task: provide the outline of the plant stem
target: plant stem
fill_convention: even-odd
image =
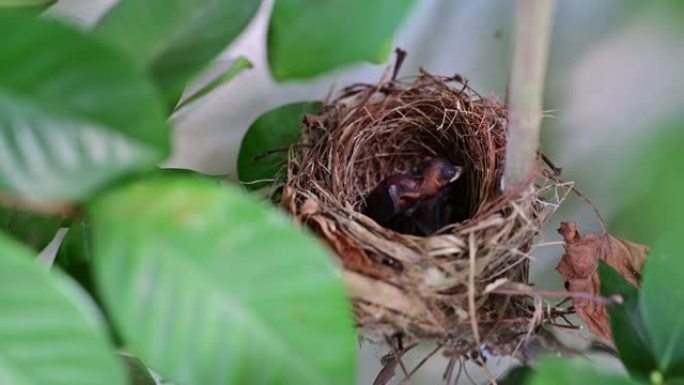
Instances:
[[[514,49],[509,86],[509,107],[508,136],[504,176],[504,188],[509,191],[517,187],[522,183],[529,183],[537,167],[537,152],[539,144],[539,134],[542,115],[542,99],[544,80],[550,37],[554,0],[516,0],[515,28],[513,38]]]

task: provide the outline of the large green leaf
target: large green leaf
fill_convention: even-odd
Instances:
[[[105,302],[126,343],[136,355],[161,374],[180,384],[350,384],[354,381],[355,341],[350,311],[338,272],[325,249],[309,236],[294,228],[290,220],[233,188],[194,178],[153,178],[126,187],[102,197],[91,206],[95,268],[98,283]]]
[[[27,17],[0,15],[0,36],[4,36],[0,45],[0,80],[0,190],[28,198],[47,200],[73,200],[82,198],[95,189],[129,171],[154,167],[169,151],[169,134],[162,108],[152,86],[143,73],[125,57],[87,36],[55,22]]]
[[[49,272],[34,261],[35,256],[28,250],[0,235],[0,382],[4,385],[30,385],[37,384],[72,385],[123,385],[125,377],[123,367],[108,343],[99,315],[91,302],[77,286],[57,271]]]
[[[304,114],[316,112],[321,108],[322,104],[318,102],[304,102],[289,104],[267,112],[259,117],[249,128],[241,142],[237,167],[239,179],[249,189],[257,189],[269,184],[282,171],[287,159],[288,147],[301,137],[302,121]]]
[[[682,240],[681,233],[677,232],[663,239],[652,248],[649,258],[644,269],[643,282],[640,301],[642,315],[661,372],[667,376],[684,376],[684,261],[682,257],[684,246]]]
[[[611,305],[607,308],[610,318],[610,322],[614,340],[620,354],[621,360],[632,376],[647,379],[653,371],[658,369],[655,358],[646,333],[639,307],[639,291],[604,261],[599,261],[599,270],[602,295],[607,296],[618,294],[622,296],[624,302],[621,304]]]
[[[544,358],[538,365],[530,379],[527,383],[531,385],[586,385],[590,384],[613,385],[637,385],[642,383],[631,379],[623,375],[608,372],[598,368],[585,360],[575,358],[573,359],[566,359]]]
[[[246,26],[258,9],[261,0],[121,0],[111,11],[107,13],[97,27],[95,33],[121,47],[128,52],[149,70],[167,100],[169,107],[175,105],[187,81],[223,50]]]
[[[278,80],[282,80],[311,77],[341,66],[365,60],[378,61],[380,55],[386,58],[389,53],[388,44],[392,40],[393,33],[408,14],[414,2],[409,0],[275,0],[268,33],[268,57],[273,76]]]
[[[56,2],[56,0],[0,0],[0,8],[8,7],[9,8],[17,7],[34,6],[47,6],[52,4]]]
[[[54,4],[58,0],[0,0],[0,12],[8,10],[17,11],[41,12],[49,7]]]

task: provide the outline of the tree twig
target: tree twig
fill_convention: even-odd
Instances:
[[[497,294],[529,296],[550,297],[569,297],[569,298],[586,300],[600,305],[621,304],[625,301],[620,294],[615,294],[607,297],[595,295],[590,293],[582,292],[558,291],[546,291],[538,290],[534,291],[530,290],[521,290],[501,288],[502,289],[496,289],[490,292]]]
[[[554,0],[516,0],[515,30],[513,37],[514,49],[511,70],[508,99],[510,103],[508,126],[508,138],[504,176],[504,187],[508,191],[518,185],[529,181],[537,166],[537,152],[539,144],[539,132],[542,115],[542,99],[544,80],[550,37]]]

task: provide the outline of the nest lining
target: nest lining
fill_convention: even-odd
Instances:
[[[542,171],[529,189],[506,195],[500,191],[506,140],[506,107],[496,99],[479,96],[459,77],[439,77],[423,72],[419,77],[406,80],[387,80],[375,85],[359,84],[344,89],[340,96],[326,105],[320,114],[305,116],[301,142],[291,148],[288,156],[287,175],[281,203],[297,220],[312,229],[335,251],[343,267],[349,292],[353,300],[356,318],[363,335],[372,340],[384,340],[387,336],[402,335],[405,341],[436,340],[454,347],[468,349],[486,343],[491,350],[509,354],[527,332],[540,323],[527,298],[487,294],[487,288],[505,281],[528,283],[529,253],[534,239],[564,196],[561,184]],[[382,227],[361,213],[366,195],[383,179],[398,172],[409,172],[417,166],[437,156],[465,168],[465,203],[470,219],[443,228],[435,235],[424,237],[402,234]]]

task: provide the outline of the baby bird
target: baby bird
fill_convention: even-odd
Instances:
[[[367,216],[373,219],[380,225],[387,228],[394,229],[393,225],[401,214],[407,211],[421,195],[420,193],[422,178],[401,173],[392,175],[386,178],[376,186],[366,198],[365,206],[362,212]]]
[[[462,190],[463,184],[454,181],[443,187],[438,193],[431,197],[416,202],[408,211],[411,215],[414,225],[412,232],[417,235],[427,236],[450,224],[460,222],[468,218],[464,206],[463,198],[464,194]]]
[[[443,159],[433,159],[418,177],[407,174],[394,174],[383,180],[366,198],[366,203],[363,213],[373,219],[379,224],[390,229],[403,233],[417,233],[414,214],[424,211],[427,217],[431,211],[427,206],[421,204],[422,200],[435,197],[449,184],[459,178],[462,173],[462,168],[454,165]],[[433,205],[439,203],[434,200]]]
[[[433,159],[423,173],[423,180],[421,186],[421,190],[423,194],[422,198],[430,197],[435,195],[443,189],[444,187],[458,179],[463,174],[463,168],[455,165],[444,159]]]

